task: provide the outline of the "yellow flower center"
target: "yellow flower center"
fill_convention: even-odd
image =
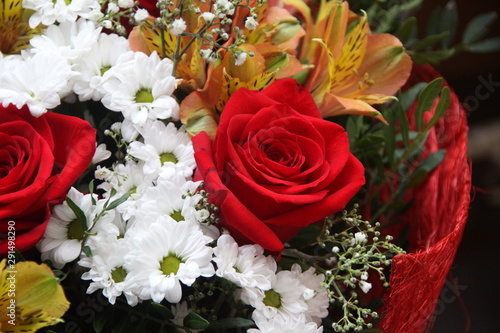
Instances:
[[[120,266],[121,267],[116,267],[115,269],[111,271],[111,276],[114,282],[117,283],[122,282],[124,281],[127,274],[127,272]]]
[[[281,299],[279,293],[271,289],[272,290],[265,291],[265,297],[263,301],[263,302],[265,305],[273,307],[278,308],[281,306]]]
[[[180,264],[182,261],[180,259],[173,255],[169,255],[169,256],[163,258],[163,259],[160,263],[160,269],[165,275],[176,274],[178,271]]]
[[[177,163],[178,161],[174,154],[170,153],[164,153],[160,155],[160,160],[162,165],[167,162]]]
[[[150,103],[154,101],[154,98],[150,90],[145,88],[141,88],[136,94],[135,99],[136,103]]]
[[[175,211],[169,216],[171,217],[178,222],[180,221],[184,221],[186,219],[183,216],[180,211]]]

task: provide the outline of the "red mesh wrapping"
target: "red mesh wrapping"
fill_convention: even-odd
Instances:
[[[411,195],[415,201],[403,219],[411,226],[410,235],[410,254],[395,256],[392,265],[390,286],[384,299],[383,315],[381,324],[382,332],[389,333],[417,333],[430,331],[433,324],[432,314],[459,245],[467,217],[470,201],[471,171],[466,154],[468,128],[464,111],[454,93],[452,92],[450,107],[445,115],[431,132],[427,140],[425,157],[439,149],[446,149],[447,153],[443,161],[438,167]],[[409,84],[425,81],[426,82],[440,76],[431,66],[419,67],[415,66]],[[425,114],[425,119],[430,119],[433,109]],[[410,110],[410,119],[412,114],[414,110]]]

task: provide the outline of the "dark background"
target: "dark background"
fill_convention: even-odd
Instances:
[[[500,52],[485,54],[462,53],[435,67],[448,81],[462,102],[478,102],[468,107],[469,135],[469,155],[472,161],[472,171],[473,199],[470,209],[469,219],[449,277],[439,298],[435,313],[435,323],[432,333],[456,333],[464,332],[479,333],[500,332],[499,324],[500,280],[500,259],[495,249],[500,241]],[[461,36],[466,23],[479,14],[490,11],[500,12],[500,0],[456,0],[460,21],[460,27],[457,35]],[[424,22],[436,5],[444,5],[449,1],[433,1],[427,0],[418,14],[418,22]],[[496,19],[488,36],[500,36],[500,18]],[[488,91],[482,82],[488,79],[496,83]]]

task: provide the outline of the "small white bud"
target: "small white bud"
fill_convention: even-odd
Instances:
[[[138,9],[136,13],[134,15],[134,19],[139,23],[144,21],[148,18],[149,14],[147,10],[145,9]]]

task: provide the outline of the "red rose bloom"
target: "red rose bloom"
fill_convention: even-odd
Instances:
[[[211,201],[220,208],[221,222],[240,243],[250,242],[258,244],[270,251],[282,251],[284,243],[291,238],[302,228],[342,209],[364,183],[364,169],[360,162],[350,153],[347,134],[341,126],[322,119],[314,101],[306,88],[299,85],[292,79],[277,81],[261,92],[241,88],[230,98],[223,111],[213,145],[204,131],[193,138],[196,159],[198,166],[196,179],[204,180],[205,188],[211,195]]]
[[[5,254],[11,246],[14,234],[7,232],[15,230],[15,246],[18,250],[23,251],[32,248],[43,235],[50,215],[50,209],[49,204],[63,201],[70,187],[85,170],[89,166],[95,150],[95,130],[85,121],[78,118],[54,113],[48,113],[38,118],[33,117],[25,106],[20,110],[13,106],[6,108],[0,108],[0,233],[4,235],[0,240],[0,254]],[[3,237],[8,234],[11,238],[11,242]]]

